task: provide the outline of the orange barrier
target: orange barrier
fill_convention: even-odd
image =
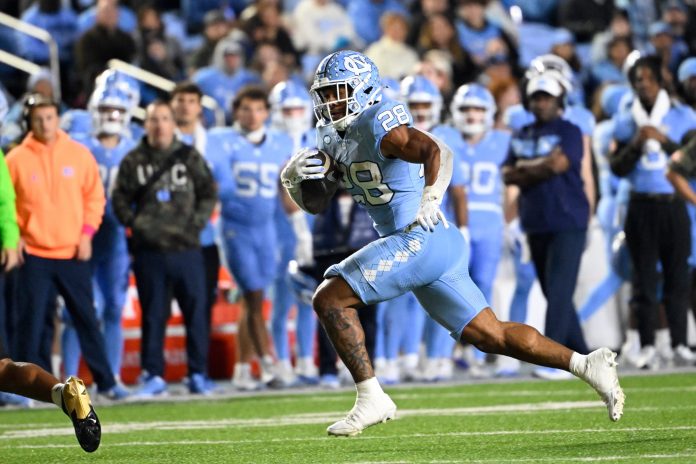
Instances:
[[[212,325],[209,354],[209,376],[215,379],[231,379],[234,370],[237,327],[241,308],[241,302],[229,302],[230,296],[235,296],[237,292],[236,284],[225,269],[221,267],[219,276],[218,297],[212,312]],[[141,338],[141,310],[134,278],[131,273],[126,304],[123,309],[122,322],[124,333],[124,349],[121,376],[122,381],[127,384],[136,384],[141,373],[140,360]],[[185,326],[181,312],[175,300],[172,304],[171,316],[167,323],[164,352],[165,360],[165,380],[172,382],[181,381],[187,374],[187,360],[185,338]],[[81,358],[79,374],[86,383],[91,384],[92,378],[89,369]],[[272,308],[270,301],[266,300],[263,309],[264,319],[269,322]],[[295,335],[292,325],[289,329],[290,344],[294,344]],[[257,375],[259,370],[257,363],[252,363],[252,369]]]

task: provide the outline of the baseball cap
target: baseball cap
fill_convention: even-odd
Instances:
[[[553,96],[558,97],[562,95],[563,90],[558,80],[550,76],[544,74],[531,78],[529,81],[526,88],[526,95],[529,97],[538,92],[544,92]]]
[[[683,61],[680,65],[678,69],[678,81],[683,83],[690,78],[696,75],[696,59],[694,56]]]
[[[662,34],[667,34],[671,36],[672,34],[671,26],[667,23],[662,21],[658,21],[651,24],[648,28],[648,33],[650,37],[653,37]]]

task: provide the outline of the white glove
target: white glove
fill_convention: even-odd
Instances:
[[[289,219],[296,237],[295,259],[300,267],[310,266],[314,264],[313,255],[313,237],[307,223],[305,213],[301,211],[297,211],[289,215]]]
[[[291,157],[281,174],[282,183],[287,189],[297,185],[304,180],[313,179],[320,179],[324,177],[324,168],[320,159],[310,157],[318,153],[317,149],[303,148]]]
[[[441,220],[446,228],[450,227],[444,215],[439,207],[440,202],[438,198],[432,195],[430,189],[430,185],[424,189],[420,205],[417,213],[416,220],[423,229],[427,231],[434,232],[436,226]]]

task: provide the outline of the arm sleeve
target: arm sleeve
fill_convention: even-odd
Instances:
[[[624,177],[631,173],[635,167],[642,154],[641,150],[635,148],[632,143],[627,142],[625,143],[617,143],[617,146],[615,150],[609,154],[609,162],[611,170],[616,176]]]
[[[114,212],[118,219],[124,226],[128,227],[132,226],[135,216],[131,203],[137,187],[135,183],[135,172],[131,156],[127,154],[120,164],[111,199]]]
[[[15,193],[12,181],[4,155],[0,150],[0,239],[2,242],[2,247],[6,249],[15,249],[19,241],[19,230],[17,222],[15,202]]]
[[[86,161],[86,167],[82,187],[84,211],[83,226],[83,231],[91,230],[91,235],[98,229],[102,221],[106,201],[103,186],[96,161],[90,152],[85,149],[84,154]]]

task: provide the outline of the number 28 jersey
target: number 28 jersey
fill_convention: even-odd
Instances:
[[[414,221],[420,204],[424,182],[420,164],[409,163],[399,159],[390,159],[383,156],[380,150],[380,145],[383,138],[389,131],[401,125],[413,126],[413,120],[404,103],[385,98],[364,111],[351,123],[342,138],[331,125],[317,127],[317,136],[318,148],[325,151],[338,162],[342,172],[343,186],[353,197],[355,201],[365,206],[380,236],[385,236],[402,229]]]

